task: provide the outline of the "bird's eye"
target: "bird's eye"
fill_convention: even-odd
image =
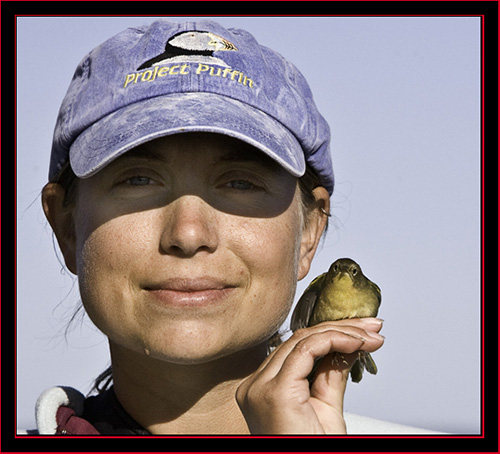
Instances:
[[[352,267],[352,275],[354,276],[356,275],[358,270],[356,270],[358,269],[354,267],[353,269]]]
[[[338,266],[336,263],[333,268],[334,272],[337,272],[338,270]]]

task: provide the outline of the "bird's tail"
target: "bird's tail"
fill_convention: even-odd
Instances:
[[[363,369],[364,369],[371,374],[377,374],[378,369],[372,357],[369,352],[360,351],[358,355],[358,359],[352,367],[351,370],[351,379],[354,383],[358,383],[362,380]]]

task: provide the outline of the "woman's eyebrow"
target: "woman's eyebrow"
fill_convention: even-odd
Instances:
[[[242,151],[230,151],[219,156],[214,160],[213,164],[228,163],[248,163],[260,165],[266,169],[276,173],[280,172],[281,167],[273,160],[262,152],[258,151],[250,150],[246,150]]]
[[[247,163],[257,165],[270,172],[277,174],[282,170],[281,166],[272,159],[260,151],[251,149],[246,149],[242,150],[232,150],[222,153],[213,160],[212,164],[217,165],[231,163]],[[153,162],[168,163],[167,157],[165,154],[145,147],[143,148],[139,146],[127,152],[119,158],[121,162],[126,161],[141,160]]]
[[[137,147],[127,152],[119,158],[123,160],[128,159],[134,160],[139,159],[150,161],[155,161],[166,162],[164,154],[158,153],[153,150],[145,148]]]

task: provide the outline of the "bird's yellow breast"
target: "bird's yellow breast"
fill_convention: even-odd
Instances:
[[[335,277],[333,281],[325,284],[325,287],[319,296],[309,324],[311,326],[326,321],[337,320],[349,318],[366,317],[376,316],[378,309],[378,298],[370,291],[354,287],[353,282],[349,276],[344,274]]]

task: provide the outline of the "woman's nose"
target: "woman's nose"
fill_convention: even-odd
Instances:
[[[190,257],[200,252],[214,252],[217,248],[218,244],[218,240],[215,209],[199,197],[190,195],[181,197],[169,204],[166,208],[165,213],[164,228],[162,234],[160,248],[163,253],[174,255],[181,257]]]

